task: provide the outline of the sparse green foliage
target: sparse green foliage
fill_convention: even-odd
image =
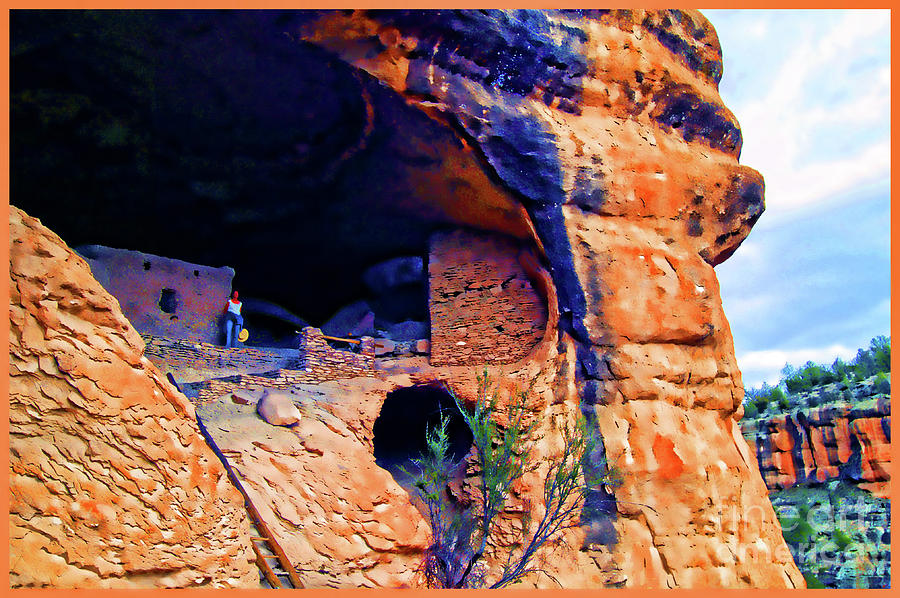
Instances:
[[[880,372],[876,377],[873,388],[874,391],[879,394],[885,394],[890,395],[891,389],[890,382],[884,372]]]
[[[745,389],[745,395],[751,398],[746,403],[755,402],[757,410],[762,413],[770,402],[775,402],[783,411],[791,406],[791,396],[808,391],[818,386],[833,383],[839,383],[845,399],[852,400],[852,392],[848,389],[855,383],[877,374],[882,374],[880,385],[877,392],[889,393],[890,382],[884,374],[890,372],[890,337],[879,336],[871,339],[869,349],[859,349],[856,356],[850,363],[846,363],[840,358],[836,358],[830,367],[825,366],[808,361],[798,369],[787,363],[781,371],[782,377],[781,382],[773,387],[764,382],[759,389]],[[837,398],[829,395],[820,400],[812,403],[823,403]],[[783,395],[782,387],[787,390],[788,396],[786,401],[782,399]]]
[[[837,357],[832,364],[831,370],[836,380],[840,380],[841,384],[849,384],[848,376],[852,371],[851,367],[847,364],[839,357]]]
[[[786,541],[792,544],[809,544],[814,534],[814,530],[807,521],[806,514],[801,513],[800,517],[792,518],[785,518],[781,520],[783,535]]]
[[[790,408],[790,404],[787,397],[780,387],[776,386],[772,388],[770,395],[770,400],[776,402],[779,408],[784,411]]]
[[[759,409],[758,409],[755,401],[750,401],[745,404],[744,418],[755,418],[759,413]]]
[[[873,355],[873,358],[877,372],[890,372],[890,359],[891,355],[890,342],[890,338],[885,336],[877,336],[870,341],[870,351]]]
[[[814,579],[830,588],[887,587],[880,584],[889,583],[890,548],[882,539],[871,538],[870,528],[874,527],[880,534],[882,529],[888,529],[890,520],[890,501],[873,496],[850,482],[834,480],[823,486],[798,486],[769,492],[772,503],[782,527],[783,534],[809,587],[813,587],[809,580]]]
[[[835,529],[832,538],[835,543],[840,550],[846,549],[848,545],[852,544],[852,539],[847,533],[840,529]]]
[[[811,573],[805,572],[803,576],[807,583],[807,589],[825,589],[826,587],[815,575]]]
[[[428,453],[413,461],[421,471],[414,483],[415,490],[426,506],[432,529],[432,540],[424,558],[423,569],[426,584],[433,588],[501,588],[517,581],[526,574],[537,570],[530,564],[539,548],[558,537],[561,531],[577,524],[586,493],[600,484],[611,482],[611,475],[606,469],[599,473],[587,463],[598,445],[597,434],[582,415],[574,427],[563,428],[564,449],[562,456],[551,464],[544,482],[543,500],[545,509],[540,520],[524,526],[521,550],[510,552],[502,569],[489,575],[484,566],[483,558],[498,517],[503,511],[513,485],[527,470],[529,451],[528,440],[537,422],[528,409],[529,390],[518,392],[511,404],[502,409],[498,403],[499,397],[486,372],[478,377],[478,398],[470,412],[454,394],[456,403],[472,433],[474,449],[481,467],[478,496],[470,508],[464,509],[445,491],[453,463],[448,456],[449,446],[445,421],[426,435]],[[507,425],[497,424],[501,410]]]
[[[797,370],[788,370],[793,372],[790,375],[784,378],[784,383],[787,389],[790,393],[795,393],[804,391],[820,385],[829,383],[839,379],[834,372],[810,361]]]

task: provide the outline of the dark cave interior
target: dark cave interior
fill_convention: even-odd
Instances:
[[[426,430],[432,431],[440,424],[442,413],[447,419],[447,430],[450,441],[449,455],[453,462],[460,462],[472,447],[472,434],[459,411],[453,398],[446,389],[438,385],[423,385],[396,389],[388,394],[373,428],[374,442],[374,453],[377,464],[390,472],[401,484],[407,479],[400,467],[406,468],[414,473],[415,468],[410,460],[424,456],[426,449]]]
[[[227,265],[236,269],[235,285],[243,297],[256,297],[281,306],[317,327],[339,308],[365,295],[361,274],[370,266],[396,256],[427,255],[428,237],[436,230],[459,225],[499,229],[522,238],[527,231],[505,190],[501,192],[455,129],[410,106],[399,94],[319,47],[293,39],[289,34],[316,13],[307,11],[25,11],[11,11],[10,97],[11,203],[38,218],[70,246],[97,244],[140,251],[215,267]]]

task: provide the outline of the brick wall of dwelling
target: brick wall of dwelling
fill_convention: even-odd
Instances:
[[[340,379],[374,375],[374,340],[370,337],[362,337],[359,352],[339,350],[331,347],[319,329],[307,327],[303,332],[294,363],[291,368],[281,368],[259,373],[248,373],[208,380],[199,387],[197,399],[201,402],[215,399],[225,394],[239,390],[254,390],[262,388],[286,389],[298,384],[317,383]]]
[[[530,251],[512,238],[458,229],[450,233],[437,233],[431,238],[429,260],[429,304],[431,323],[431,365],[475,365],[487,363],[499,364],[515,362],[527,355],[542,338],[547,322],[547,309],[545,301],[534,288],[520,260],[521,252]]]
[[[314,375],[317,381],[321,381],[372,375],[374,368],[375,340],[371,337],[362,337],[358,353],[350,351],[338,350],[331,347],[319,329],[305,327],[299,343],[298,352],[299,356],[298,369]]]

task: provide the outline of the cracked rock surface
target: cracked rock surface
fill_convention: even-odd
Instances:
[[[603,436],[605,461],[622,472],[612,502],[587,510],[581,526],[542,556],[547,571],[565,587],[804,587],[782,535],[758,465],[739,429],[743,386],[714,268],[736,251],[764,209],[762,175],[740,163],[741,128],[718,94],[723,58],[714,29],[698,11],[686,10],[482,11],[395,11],[238,12],[212,19],[207,12],[90,15],[70,26],[25,11],[15,22],[29,25],[38,42],[17,45],[14,117],[31,135],[14,139],[15,191],[29,211],[47,207],[67,235],[115,233],[111,240],[179,238],[201,264],[223,233],[249,228],[246,244],[260,252],[221,259],[248,259],[246,270],[278,283],[273,293],[324,300],[297,310],[340,305],[325,285],[288,289],[274,255],[325,255],[314,274],[296,280],[354,279],[373,255],[424,255],[427,238],[438,228],[472,228],[516,238],[540,266],[546,323],[510,364],[484,363],[483,354],[436,368],[424,358],[380,364],[381,380],[345,388],[348,400],[329,403],[333,416],[304,416],[296,432],[266,427],[265,449],[222,429],[222,443],[233,443],[250,484],[282,531],[286,549],[320,586],[406,585],[424,534],[406,493],[372,462],[369,429],[386,391],[421,380],[445,382],[465,400],[473,399],[474,373],[485,367],[508,386],[533,384],[535,470],[523,478],[515,499],[540,513],[542,474],[561,449],[559,426],[586,412]],[[21,284],[10,312],[16,353],[12,357],[15,430],[36,430],[28,407],[43,417],[45,368],[76,371],[64,396],[113,415],[146,395],[137,383],[112,399],[103,393],[110,380],[143,379],[117,360],[70,363],[50,330],[64,329],[80,351],[104,342],[109,328],[140,346],[115,309],[58,308],[54,299]],[[78,264],[12,245],[17,267],[66,298]],[[94,131],[80,122],[118,113],[130,134],[102,134],[123,148],[96,147]],[[146,449],[151,460],[173,460],[160,468],[183,468],[183,443],[165,436]],[[512,546],[524,507],[506,514],[499,543]],[[160,398],[145,408],[170,413],[179,399],[160,381]],[[91,217],[69,211],[87,191],[98,207]],[[224,114],[254,134],[232,137],[216,116]],[[112,98],[81,87],[96,79],[115,91]],[[322,237],[339,233],[340,249],[320,252]],[[125,161],[123,168],[96,168],[111,153]],[[244,52],[272,58],[256,63],[230,59]],[[558,587],[546,576],[526,580],[532,587]],[[53,70],[58,62],[79,75],[61,79]],[[47,94],[54,81],[71,82],[70,88]],[[119,188],[135,189],[131,202],[121,202]],[[131,73],[135,90],[112,80]],[[150,419],[131,423],[136,439]],[[191,110],[216,100],[219,110]],[[328,568],[329,554],[346,569]],[[169,66],[183,56],[183,71]],[[200,164],[207,179],[194,180]]]
[[[223,466],[199,434],[192,406],[143,355],[143,342],[121,313],[117,302],[93,279],[88,264],[36,220],[13,207],[9,209],[10,255],[10,365],[9,398],[10,428],[10,580],[11,586],[73,588],[211,587],[259,587],[249,539],[250,528],[241,496],[227,479]]]

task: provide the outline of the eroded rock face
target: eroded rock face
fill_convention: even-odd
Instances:
[[[744,426],[744,434],[752,441],[766,485],[772,490],[788,488],[800,484],[819,484],[838,479],[854,484],[881,498],[889,498],[890,464],[890,397],[883,396],[855,404],[837,403],[750,422]]]
[[[763,210],[763,178],[738,162],[742,137],[736,119],[720,101],[716,86],[722,70],[720,49],[712,26],[696,11],[632,11],[547,12],[381,11],[327,14],[303,26],[303,38],[330,50],[389,85],[414,106],[464,132],[462,136],[482,154],[485,165],[526,208],[549,266],[558,301],[560,343],[541,354],[542,368],[557,367],[549,382],[557,397],[574,395],[581,409],[594,416],[604,439],[607,462],[623,470],[625,483],[615,491],[617,542],[612,550],[626,585],[658,587],[741,586],[803,587],[803,581],[784,542],[754,458],[740,432],[742,383],[713,268],[737,248]],[[578,573],[564,563],[554,570],[575,584],[598,578],[598,565],[585,564]]]
[[[197,408],[216,444],[223,450],[242,479],[243,486],[296,569],[305,588],[350,587],[407,587],[417,585],[416,572],[421,552],[427,544],[428,528],[420,513],[411,505],[407,494],[386,471],[375,464],[372,444],[372,425],[387,391],[394,386],[381,380],[359,378],[354,381],[336,381],[298,387],[295,395],[284,394],[303,410],[301,422],[290,428],[270,426],[256,414],[256,405],[266,391],[246,391],[239,394],[228,393]]]
[[[10,255],[10,585],[17,587],[111,588],[116,587],[259,587],[249,539],[249,524],[240,494],[230,483],[221,464],[198,433],[193,407],[143,355],[143,342],[121,312],[118,303],[93,279],[89,266],[41,223],[13,207],[9,211]]]
[[[488,560],[495,565],[515,543],[527,506],[540,504],[542,475],[561,450],[559,427],[584,411],[603,435],[606,462],[621,471],[624,482],[611,497],[599,495],[579,529],[568,531],[566,553],[544,551],[541,565],[565,587],[594,587],[610,584],[650,587],[802,587],[804,583],[785,544],[754,457],[740,433],[742,385],[713,267],[735,251],[763,210],[762,176],[739,163],[740,128],[717,94],[722,58],[713,27],[696,11],[597,11],[345,11],[263,16],[239,36],[254,16],[242,13],[203,28],[205,14],[178,15],[176,28],[129,18],[130,25],[150,28],[163,56],[184,56],[187,63],[204,54],[180,49],[226,43],[276,57],[249,77],[278,110],[258,107],[227,91],[210,94],[248,123],[257,118],[265,131],[223,158],[174,125],[188,118],[198,131],[225,131],[216,120],[183,111],[195,78],[190,68],[164,73],[153,93],[137,94],[131,127],[150,131],[150,149],[127,142],[127,150],[169,175],[158,158],[174,137],[189,163],[167,180],[177,181],[197,163],[210,164],[208,176],[217,180],[233,170],[241,175],[212,185],[192,180],[157,202],[169,207],[199,188],[204,200],[184,199],[183,205],[201,214],[203,202],[222,201],[205,222],[218,239],[221,213],[254,231],[247,244],[264,245],[279,234],[301,238],[303,251],[322,251],[318,228],[348,244],[330,255],[373,259],[373,247],[387,254],[414,255],[436,228],[475,228],[513,237],[533,249],[540,262],[527,271],[546,303],[546,328],[535,344],[501,368],[478,357],[435,368],[423,358],[379,364],[371,372],[385,387],[355,396],[367,404],[345,404],[332,426],[303,417],[314,437],[341,437],[338,458],[321,468],[292,444],[270,450],[238,444],[249,471],[259,464],[258,499],[295,525],[317,530],[312,541],[283,525],[285,550],[310,570],[316,585],[336,586],[413,584],[409,572],[424,541],[407,497],[367,456],[380,396],[404,383],[442,381],[467,401],[475,397],[474,372],[487,367],[509,395],[513,385],[533,383],[536,467],[517,486]],[[64,116],[37,106],[26,81],[16,81],[18,107],[41,135],[50,135],[40,116]],[[213,82],[247,78],[247,64],[218,54],[221,63],[202,61]],[[170,64],[147,48],[108,34],[142,65]],[[317,107],[289,74],[303,71],[323,90]],[[39,81],[46,59],[25,50],[22,71]],[[313,133],[333,122],[344,123],[315,146]],[[386,530],[371,523],[381,507],[393,513]],[[350,280],[348,270],[323,261],[318,268]],[[526,586],[557,587],[547,576],[533,576]],[[44,167],[41,158],[21,163],[28,172]],[[320,572],[333,553],[342,568]],[[45,195],[25,185],[22,190],[34,202]],[[169,111],[180,118],[157,119],[155,110]],[[366,546],[377,554],[377,565],[364,555]],[[373,491],[362,496],[358,484],[366,482]],[[257,85],[268,74],[277,84]],[[202,246],[202,228],[191,242]]]

